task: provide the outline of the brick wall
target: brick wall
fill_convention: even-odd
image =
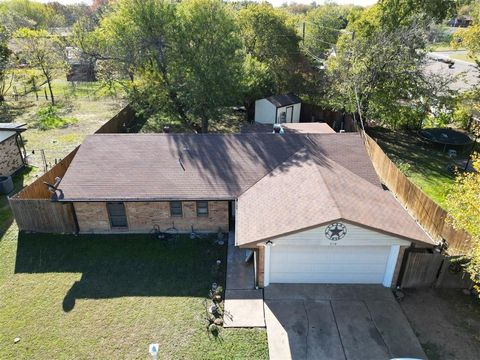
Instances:
[[[110,224],[106,207],[106,203],[102,202],[82,202],[80,203],[74,203],[74,207],[77,219],[80,232],[85,233],[89,233],[110,232]]]
[[[162,231],[174,225],[181,232],[190,232],[192,227],[195,231],[206,232],[217,232],[220,227],[224,231],[228,231],[228,201],[208,201],[208,216],[202,217],[198,217],[196,213],[196,202],[192,201],[182,201],[183,216],[170,216],[170,206],[169,202],[124,202],[128,224],[128,229],[122,230],[131,232],[144,233],[151,231],[154,225],[158,225]],[[80,230],[80,232],[111,232],[110,224],[106,207],[106,203],[86,202],[88,203],[75,203],[75,209]]]
[[[23,162],[22,157],[20,150],[17,145],[16,140],[16,136],[13,136],[8,139],[0,143],[0,175],[10,175],[23,166]]]

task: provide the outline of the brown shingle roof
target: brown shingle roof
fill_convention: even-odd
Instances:
[[[116,201],[193,200],[238,199],[237,242],[242,245],[277,236],[282,233],[293,232],[340,218],[379,230],[426,242],[432,243],[415,222],[389,193],[384,191],[358,134],[298,134],[288,133],[284,135],[274,134],[241,134],[231,135],[209,134],[106,134],[89,136],[81,146],[59,186],[65,195],[63,201]]]
[[[435,244],[390,193],[371,183],[327,157],[319,158],[310,154],[303,148],[287,161],[291,166],[284,166],[274,170],[241,195],[238,200],[236,223],[236,245],[240,246],[254,243],[319,226],[340,219],[380,231],[430,244]]]

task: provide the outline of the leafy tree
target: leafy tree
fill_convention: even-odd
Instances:
[[[455,0],[380,0],[377,5],[380,11],[380,22],[381,26],[384,30],[391,31],[400,26],[409,26],[414,18],[418,18],[419,15],[426,19],[431,19],[437,22],[444,20],[449,15],[455,12]]]
[[[347,24],[347,18],[349,11],[347,7],[331,4],[327,4],[316,8],[308,12],[305,19],[306,26],[305,41],[305,46],[317,56],[323,56],[326,51],[332,49],[341,33],[340,30],[345,28]]]
[[[0,25],[0,105],[5,101],[5,95],[11,85],[11,81],[9,85],[8,79],[8,75],[7,73],[9,69],[10,61],[11,51],[8,47],[8,41],[9,37],[4,27]],[[11,77],[10,80],[13,80]]]
[[[13,32],[23,27],[27,27],[31,29],[46,29],[51,27],[62,26],[65,21],[63,17],[55,12],[52,7],[34,1],[24,0],[9,0],[0,4],[0,18],[1,22],[9,31]]]
[[[460,29],[454,33],[454,37],[452,43],[453,46],[456,47],[460,45],[464,46],[468,51],[469,56],[474,59],[478,67],[480,67],[480,24],[476,24],[467,28]]]
[[[305,81],[304,74],[312,70],[301,53],[299,45],[300,39],[294,26],[289,20],[288,15],[284,12],[274,8],[270,4],[264,3],[260,4],[249,4],[237,13],[237,21],[246,55],[244,69],[248,71],[246,75],[247,80],[255,71],[259,71],[263,74],[259,77],[264,83],[244,81],[244,85],[250,84],[256,88],[244,89],[246,96],[244,98],[247,109],[253,105],[252,100],[254,96],[262,97],[273,93],[292,92],[301,92],[305,87]]]
[[[187,0],[179,4],[173,4],[169,1],[153,0],[123,0],[114,5],[113,10],[101,20],[100,26],[90,33],[83,37],[83,44],[99,57],[115,62],[127,72],[132,81],[131,96],[137,107],[147,115],[166,114],[171,118],[180,120],[184,127],[206,132],[210,121],[217,120],[221,107],[233,104],[237,93],[237,82],[241,68],[241,62],[239,57],[240,43],[237,35],[238,30],[228,7],[219,0]]]
[[[477,291],[480,295],[480,201],[480,158],[477,156],[474,161],[474,167],[477,172],[459,174],[454,185],[451,190],[446,199],[446,203],[449,213],[452,217],[452,224],[458,229],[464,230],[472,236],[473,246],[471,253],[467,255],[468,262],[466,268],[471,277]]]
[[[19,55],[23,56],[31,67],[39,69],[43,74],[49,90],[51,103],[55,106],[55,99],[52,88],[52,82],[56,73],[64,64],[63,52],[64,48],[61,43],[58,37],[50,35],[44,30],[32,30],[25,28],[16,31],[14,35],[16,45],[20,50]]]
[[[237,29],[233,16],[221,2],[216,0],[186,0],[179,5],[177,11],[178,26],[175,32],[175,45],[173,52],[171,75],[176,84],[177,92],[183,102],[188,104],[188,113],[195,119],[201,119],[202,132],[208,132],[209,120],[217,120],[220,116],[222,107],[235,104],[237,97],[237,82],[239,78],[241,67],[241,58],[237,55],[241,45],[236,33]]]
[[[367,37],[353,39],[348,35],[343,35],[339,41],[337,47],[336,57],[331,57],[327,63],[328,93],[329,104],[336,108],[343,109],[349,112],[356,112],[359,108],[364,118],[376,121],[394,128],[405,127],[419,129],[433,105],[438,106],[447,103],[452,96],[445,85],[449,80],[442,77],[424,74],[425,52],[418,50],[425,47],[426,35],[423,29],[414,25],[406,27],[402,27],[390,32],[377,32]]]

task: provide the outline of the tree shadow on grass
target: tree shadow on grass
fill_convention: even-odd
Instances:
[[[73,309],[77,299],[103,299],[130,296],[164,296],[187,297],[206,297],[213,281],[224,285],[226,246],[214,245],[215,237],[191,240],[184,235],[174,241],[166,242],[144,235],[77,235],[28,234],[20,232],[19,236],[15,269],[15,273],[82,273],[81,279],[75,282],[65,296],[62,309],[67,312]],[[217,268],[216,259],[222,260],[222,265]]]

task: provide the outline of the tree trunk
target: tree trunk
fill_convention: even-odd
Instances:
[[[204,117],[202,117],[202,133],[208,133],[208,127],[209,123],[208,118]]]
[[[47,79],[47,82],[51,98],[51,102],[53,106],[55,105],[55,101],[53,91],[51,85],[51,80],[49,79]]]

